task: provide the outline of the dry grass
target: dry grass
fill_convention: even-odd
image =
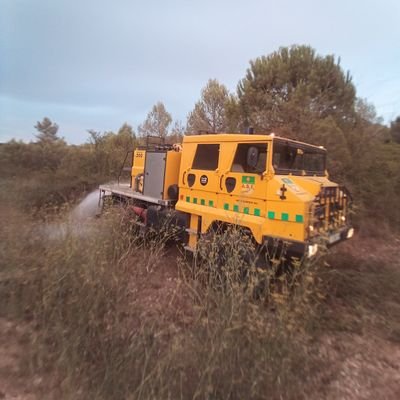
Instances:
[[[220,252],[209,253],[208,258],[189,260],[165,255],[166,235],[157,239],[152,234],[145,240],[136,234],[124,214],[111,212],[99,221],[94,221],[92,229],[80,235],[73,230],[53,239],[37,234],[38,229],[34,222],[24,221],[24,230],[20,229],[22,215],[14,215],[2,232],[4,242],[2,262],[1,299],[7,314],[31,319],[33,328],[30,362],[34,371],[54,369],[70,399],[80,397],[125,399],[172,398],[265,398],[265,392],[272,398],[297,398],[305,396],[307,378],[316,361],[307,342],[307,324],[313,314],[310,287],[312,276],[311,269],[290,291],[287,278],[265,284],[266,272],[257,269],[248,253],[250,245],[245,235],[235,230],[228,232],[210,246],[223,246],[224,258],[221,262]],[[147,284],[156,279],[165,259],[175,264],[176,279],[170,284],[173,295],[167,295],[161,288],[168,282],[160,282],[155,288]],[[161,303],[154,313],[149,312],[149,301]],[[204,243],[204,252],[211,243]],[[147,293],[150,287],[153,298]]]
[[[374,265],[373,260],[361,262],[345,253],[335,252],[333,260],[337,268],[327,267],[320,260],[300,266],[295,263],[290,273],[259,269],[251,251],[253,243],[241,230],[229,229],[201,243],[199,256],[193,259],[184,258],[172,247],[167,245],[171,235],[167,230],[163,236],[148,235],[144,238],[138,234],[123,211],[106,213],[100,220],[91,221],[82,233],[67,227],[62,235],[54,235],[54,231],[40,228],[36,222],[15,211],[3,210],[3,225],[0,232],[1,247],[0,294],[1,314],[31,321],[30,350],[26,360],[32,371],[44,374],[51,370],[57,386],[61,386],[64,399],[157,399],[161,398],[232,399],[253,398],[300,399],[323,393],[322,387],[327,378],[320,373],[330,360],[321,353],[326,335],[342,331],[361,334],[366,330],[377,329],[383,337],[395,342],[399,340],[398,311],[398,269]],[[38,387],[39,398],[53,393]],[[338,369],[330,374],[340,374]]]
[[[387,236],[382,239],[375,239],[357,238],[355,243],[349,243],[346,248],[338,250],[327,258],[327,262],[335,267],[327,268],[321,276],[324,282],[326,297],[323,308],[321,308],[321,321],[319,325],[319,330],[339,331],[350,332],[360,334],[376,335],[395,342],[400,343],[400,293],[399,289],[400,283],[400,261],[398,257],[398,245],[394,236]],[[369,249],[364,249],[365,244]]]

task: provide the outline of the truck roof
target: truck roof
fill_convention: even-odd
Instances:
[[[307,143],[294,140],[278,136],[272,133],[270,134],[254,134],[232,133],[220,133],[218,134],[209,134],[189,135],[185,135],[183,139],[183,143],[205,143],[236,142],[260,142],[271,141],[277,139],[306,146],[310,146],[320,150],[325,148]]]

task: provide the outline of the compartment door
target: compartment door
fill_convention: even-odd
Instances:
[[[163,192],[165,175],[166,153],[164,152],[151,152],[147,151],[146,156],[144,174],[144,186],[143,195],[158,199],[163,199]]]

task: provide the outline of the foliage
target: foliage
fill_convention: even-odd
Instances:
[[[400,211],[398,206],[400,198],[400,182],[398,178],[400,175],[400,145],[389,143],[367,143],[367,149],[358,155],[352,156],[353,166],[351,170],[353,175],[351,184],[353,195],[356,200],[359,207],[357,218],[358,222],[362,221],[367,222],[373,220],[379,223],[380,226],[386,223],[395,229],[399,229],[400,217]]]
[[[178,120],[174,122],[174,123],[168,138],[169,142],[173,144],[174,143],[181,143],[186,130],[181,121]]]
[[[215,79],[210,79],[202,90],[201,93],[201,98],[195,105],[194,110],[189,113],[187,121],[188,131],[190,133],[196,133],[203,131],[216,133],[221,132],[226,132],[227,125],[225,113],[225,105],[228,99],[228,91],[225,86],[221,84]]]
[[[263,56],[251,61],[246,76],[238,85],[238,102],[242,124],[248,126],[253,126],[257,131],[267,132],[284,129],[290,136],[296,139],[305,140],[310,130],[310,122],[331,117],[339,128],[350,127],[354,122],[354,116],[355,90],[349,73],[345,74],[340,66],[340,60],[336,61],[334,56],[319,56],[310,46],[293,46],[289,48],[281,48],[277,51],[267,56]]]
[[[13,140],[0,146],[0,184],[4,189],[1,194],[1,199],[8,203],[12,203],[27,209],[39,210],[45,208],[57,207],[68,201],[78,198],[85,192],[93,189],[100,183],[110,179],[116,179],[118,175],[127,152],[132,150],[136,142],[135,134],[131,126],[125,123],[116,134],[112,132],[101,133],[91,130],[89,131],[90,139],[88,143],[81,145],[68,145],[61,139],[46,140],[30,143],[18,142]]]
[[[90,138],[90,144],[94,165],[99,176],[116,179],[120,171],[122,163],[128,151],[132,151],[136,143],[136,135],[131,126],[125,123],[119,130],[117,134],[110,132],[105,132],[103,133],[92,130],[88,131]]]
[[[170,125],[172,121],[172,117],[167,111],[163,103],[159,102],[154,105],[152,109],[148,114],[145,121],[138,128],[139,134],[143,136],[158,136],[164,139],[168,134],[168,130]]]
[[[358,98],[356,99],[355,108],[358,118],[359,118],[364,122],[365,122],[373,124],[382,124],[382,118],[377,116],[377,113],[375,108],[373,104],[368,102],[368,99]]]
[[[35,126],[35,129],[37,129],[39,133],[36,136],[38,140],[39,143],[53,143],[61,139],[57,136],[58,128],[59,128],[57,124],[52,122],[48,117],[44,117],[41,123],[39,120]]]
[[[395,120],[391,122],[390,129],[390,133],[394,141],[395,141],[398,143],[400,143],[400,116],[398,116]]]

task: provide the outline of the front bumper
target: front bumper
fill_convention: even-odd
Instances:
[[[268,250],[270,252],[284,252],[287,256],[301,259],[305,257],[310,258],[314,257],[319,252],[322,247],[329,248],[341,242],[351,238],[354,234],[354,228],[350,226],[345,226],[338,230],[330,233],[320,234],[315,235],[305,242],[286,240],[282,238],[278,238],[264,237],[263,240],[264,245]]]
[[[327,239],[327,246],[330,247],[340,242],[351,238],[354,234],[354,228],[350,226],[346,226],[337,231],[329,233],[328,232]]]
[[[354,233],[354,228],[351,226],[345,226],[341,228],[332,232],[317,235],[312,237],[309,241],[307,245],[307,257],[311,258],[317,254],[320,247],[323,246],[329,248],[337,244],[353,237]]]

